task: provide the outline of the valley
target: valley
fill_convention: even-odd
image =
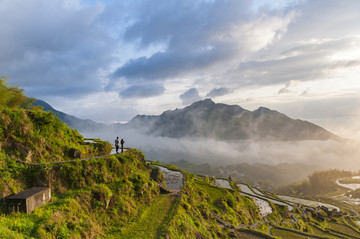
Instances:
[[[7,238],[360,238],[359,213],[357,182],[357,173],[338,169],[326,170],[312,172],[306,180],[276,187],[266,184],[266,179],[277,172],[290,170],[296,168],[300,169],[299,165],[281,164],[275,166],[242,164],[219,167],[214,171],[213,167],[205,164],[200,166],[186,161],[178,161],[178,166],[157,160],[151,160],[140,150],[128,146],[122,154],[114,154],[111,143],[97,138],[86,139],[75,129],[71,129],[50,112],[43,111],[40,107],[31,106],[31,100],[18,91],[4,96],[0,117],[0,192],[2,196],[0,203],[0,238]],[[51,201],[34,209],[28,214],[10,205],[8,198],[32,187],[45,187],[51,189]],[[245,180],[238,178],[248,170]],[[265,182],[253,181],[257,176]],[[303,172],[308,172],[309,168],[304,165]],[[3,86],[3,92],[7,92],[8,88]],[[222,174],[210,175],[215,172]]]

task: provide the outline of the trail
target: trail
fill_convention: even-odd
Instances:
[[[95,159],[99,159],[107,157],[114,155],[118,155],[116,153],[112,153],[110,154],[97,156],[83,159],[80,158],[72,160],[60,161],[47,162],[39,163],[29,163],[24,160],[24,161],[17,159],[15,159],[17,162],[31,166],[49,165],[56,164],[72,163],[77,162],[87,161]],[[127,150],[124,151],[125,154],[130,148],[123,148]],[[11,158],[9,155],[6,155],[6,157]],[[120,152],[119,154],[121,154]]]
[[[122,230],[122,233],[118,235],[122,238],[161,238],[165,230],[166,225],[170,219],[173,213],[176,202],[177,196],[171,195],[164,195],[157,201],[147,207],[143,212],[138,220]]]
[[[164,175],[165,187],[163,184],[157,183],[160,189],[170,194],[161,195],[161,197],[149,205],[144,207],[144,209],[136,221],[121,229],[119,236],[122,238],[161,238],[163,237],[168,238],[167,227],[177,212],[179,203],[182,196],[182,189],[186,183],[185,176],[181,171],[173,170],[167,168],[163,166],[155,166],[160,168]],[[241,194],[252,198],[256,200],[265,202],[270,201],[275,204],[287,206],[290,212],[294,208],[290,204],[299,206],[301,205],[314,206],[308,203],[319,203],[314,201],[296,198],[297,202],[294,202],[295,199],[291,197],[279,196],[280,200],[266,195],[260,191],[245,184],[237,184],[242,189]],[[219,215],[211,211],[212,216],[216,218],[217,222],[221,225],[233,231],[237,231],[245,234],[252,233],[241,231],[241,229],[255,229],[261,224],[269,224],[268,234],[271,239],[271,229],[275,227],[276,228],[282,229],[273,223],[286,223],[297,224],[298,220],[293,212],[291,215],[292,221],[282,221],[280,222],[263,220],[247,226],[243,225],[236,226],[226,221]],[[70,163],[93,160],[108,157],[115,154],[109,154],[83,159],[77,159],[65,161],[58,161],[32,164],[27,162],[16,159],[19,162],[31,166]],[[231,185],[229,181],[225,179],[216,179],[215,185],[225,189],[232,189]],[[272,211],[261,214],[263,217],[272,213]],[[331,206],[339,210],[336,206],[322,203],[322,205]],[[260,211],[260,204],[258,201],[257,205]],[[126,148],[125,154],[131,148]],[[297,233],[295,230],[293,233]]]

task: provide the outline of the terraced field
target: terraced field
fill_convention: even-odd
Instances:
[[[320,237],[314,236],[303,234],[298,233],[294,231],[290,231],[285,229],[277,228],[272,228],[271,230],[271,234],[274,236],[281,238],[288,239],[288,238],[295,239],[303,239],[314,238],[318,238]]]
[[[329,209],[327,210],[331,210],[335,209],[336,211],[340,211],[340,208],[336,206],[324,203],[299,198],[287,196],[278,195],[278,197],[286,201],[292,202],[293,203],[305,205],[310,207],[314,207],[323,206],[327,208]]]
[[[279,238],[336,238],[360,238],[360,233],[357,228],[356,223],[352,223],[356,226],[350,226],[340,222],[327,222],[322,229],[311,222],[308,223],[308,230],[305,231],[296,229],[299,221],[306,214],[298,210],[297,212],[290,212],[299,205],[303,205],[310,207],[325,206],[330,210],[335,209],[340,212],[340,208],[335,205],[297,198],[284,196],[277,196],[284,201],[278,200],[276,195],[272,195],[268,194],[244,184],[237,184],[241,190],[240,194],[245,196],[251,198],[258,208],[260,215],[265,219],[261,222],[256,222],[252,225],[246,225],[240,226],[229,224],[229,222],[223,220],[220,216],[224,209],[220,202],[230,191],[226,190],[233,190],[229,181],[225,179],[216,179],[212,185],[201,178],[195,177],[194,184],[198,190],[206,192],[209,198],[212,212],[221,227],[238,229],[233,231],[233,236],[240,238],[272,238],[272,236]],[[158,201],[147,207],[135,221],[121,231],[122,238],[158,238],[162,236],[171,217],[177,213],[174,209],[176,204],[176,196],[168,195],[164,195]],[[169,188],[178,190],[183,188],[183,173],[164,167],[158,166],[164,174],[166,184]],[[269,202],[282,207],[287,207],[292,216],[286,220],[279,220],[268,221],[268,217],[273,213],[273,209]],[[252,230],[256,230],[263,225],[268,225],[268,234],[258,235]],[[237,231],[242,228],[247,228],[251,231]],[[291,227],[286,229],[282,226]]]
[[[281,201],[277,200],[274,199],[265,195],[258,190],[257,191],[261,193],[259,194],[255,193],[248,185],[244,184],[238,184],[238,185],[242,191],[253,196],[257,196],[255,197],[257,198],[269,201],[277,205],[284,206],[288,207],[288,210],[291,211],[293,210],[293,206],[290,205]]]

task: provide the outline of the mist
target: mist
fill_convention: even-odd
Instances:
[[[335,168],[356,171],[360,168],[360,142],[355,140],[342,140],[338,141],[332,140],[323,141],[317,140],[293,141],[270,141],[248,140],[224,141],[202,138],[179,138],[157,137],[143,134],[133,129],[125,129],[117,132],[111,131],[87,132],[80,132],[86,137],[96,137],[113,143],[116,137],[124,138],[126,147],[136,148],[141,150],[144,154],[147,160],[163,162],[172,162],[180,160],[184,160],[196,164],[202,164],[207,163],[213,166],[224,166],[232,164],[245,163],[255,164],[256,163],[276,165],[282,163],[287,163],[292,164],[299,163],[311,165],[319,165],[325,168]]]

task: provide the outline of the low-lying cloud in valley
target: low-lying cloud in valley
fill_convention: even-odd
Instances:
[[[116,136],[125,139],[125,145],[131,147],[141,149],[149,160],[167,162],[177,161],[182,159],[196,164],[208,163],[214,166],[223,166],[240,163],[260,163],[264,164],[295,163],[300,163],[312,165],[318,165],[324,168],[337,168],[351,170],[360,169],[360,142],[353,140],[348,140],[338,141],[332,140],[322,141],[316,140],[294,141],[257,141],[251,140],[221,141],[209,139],[195,138],[185,138],[177,139],[165,137],[156,137],[142,134],[135,130],[126,130],[117,132],[91,132],[93,133],[82,132],[85,136],[92,137],[100,137],[109,141],[114,142]]]

